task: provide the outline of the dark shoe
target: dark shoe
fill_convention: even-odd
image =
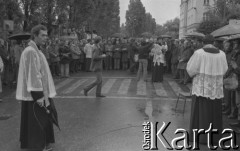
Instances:
[[[230,115],[229,114],[228,119],[237,119],[237,115]]]
[[[229,125],[233,127],[239,127],[240,129],[240,121],[239,121],[235,123],[230,123]]]
[[[96,97],[103,98],[107,96],[101,95],[96,95]]]
[[[88,94],[87,90],[84,89],[83,92],[84,90],[84,95],[87,96],[88,96]]]

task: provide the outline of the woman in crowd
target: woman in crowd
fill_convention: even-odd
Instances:
[[[137,59],[139,58],[135,57],[139,55],[136,53],[138,53],[136,41],[135,39],[131,39],[129,44],[128,47],[129,45],[128,50],[129,66],[129,70],[131,74],[132,72],[132,74],[136,72],[134,71],[137,71],[138,60]]]
[[[61,77],[69,77],[69,66],[71,59],[71,54],[69,46],[69,42],[67,41],[66,40],[64,44],[63,40],[59,49],[60,57],[60,61],[61,73]]]
[[[229,115],[230,118],[232,118],[235,113],[235,115],[236,117],[236,113],[237,109],[236,111],[235,95],[235,91],[233,90],[224,89],[224,104],[225,102],[224,107],[223,114],[225,115]],[[231,71],[230,68],[231,70],[231,58],[233,54],[234,50],[233,52],[232,49],[233,51],[231,43],[229,40],[225,40],[227,41],[224,41],[224,49],[227,59],[228,66],[229,68],[225,76],[223,77],[226,78],[229,76],[229,75]]]
[[[70,41],[70,47],[72,59],[70,63],[70,69],[71,73],[76,73],[77,71],[77,61],[79,60],[81,52],[80,53],[80,49],[78,45],[76,40],[72,41]]]
[[[187,71],[190,77],[193,77],[192,94],[192,102],[190,124],[190,138],[193,142],[194,134],[194,129],[198,129],[198,130],[202,129],[207,130],[210,126],[214,129],[216,129],[222,133],[222,100],[224,96],[223,89],[223,78],[228,68],[226,57],[225,53],[217,48],[211,44],[209,44],[200,49],[195,51],[193,55],[187,64]],[[200,135],[197,143],[207,144],[208,135]],[[212,141],[213,145],[218,145],[219,140],[221,137],[221,135],[213,135]]]
[[[190,43],[188,40],[185,40],[184,43],[184,45],[181,50],[180,55],[178,67],[180,74],[180,79],[179,83],[183,83],[184,85],[187,84],[189,78],[188,74],[186,70],[188,60],[189,60],[192,55],[192,51]]]
[[[179,41],[177,40],[175,40],[173,45],[172,47],[172,51],[171,52],[172,54],[171,57],[172,55],[171,60],[171,68],[174,80],[175,78],[176,80],[178,76],[177,73],[178,58],[179,56]]]
[[[116,39],[116,41],[114,45],[113,52],[114,66],[114,70],[120,70],[120,65],[121,57],[121,53],[122,47],[120,43],[120,39]]]
[[[59,50],[59,41],[52,41],[52,43],[49,50],[51,62],[51,66],[50,64],[52,75],[55,76],[59,76],[60,74],[60,65],[59,61],[60,63]]]
[[[106,57],[104,61],[105,65],[105,69],[108,70],[112,70],[112,63],[113,49],[112,41],[110,40],[108,40],[105,46],[105,49]]]
[[[14,42],[13,49],[13,53],[14,67],[15,71],[14,69],[14,74],[13,79],[15,84],[17,82],[18,72],[20,59],[22,52],[24,48],[22,47],[21,42],[20,40],[17,40],[15,44]]]
[[[85,70],[88,72],[90,72],[90,67],[92,56],[93,50],[91,42],[91,39],[89,39],[88,38],[87,43],[84,48],[84,52],[86,56],[86,63]]]
[[[123,39],[122,42],[122,59],[121,57],[122,65],[122,70],[127,70],[128,68],[128,46],[127,39]]]
[[[164,62],[164,58],[163,54],[164,55],[162,51],[162,47],[160,45],[156,44],[154,44],[154,46],[152,50],[151,49],[151,54],[153,57],[153,62],[152,77],[152,82],[162,82],[163,80],[163,71],[164,73],[163,66]]]
[[[235,91],[235,104],[234,102],[235,107],[232,109],[236,109],[236,113],[235,114],[232,118],[237,118],[237,122],[233,123],[230,123],[230,126],[234,127],[237,130],[234,130],[238,133],[240,133],[240,45],[239,40],[234,40],[233,43],[233,52],[231,60],[231,68],[233,71],[233,72],[237,74],[238,80],[238,87]],[[238,116],[237,114],[238,112]]]
[[[84,52],[84,48],[87,43],[87,40],[83,39],[84,40],[81,40],[78,44],[80,51],[81,52],[80,55],[79,59],[77,65],[78,63],[78,71],[85,70],[87,69],[85,69],[86,65],[86,56]]]
[[[4,64],[2,59],[0,55],[0,102],[2,102],[2,82],[1,75],[3,71],[4,67]]]

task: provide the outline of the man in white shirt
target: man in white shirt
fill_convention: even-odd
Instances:
[[[88,38],[87,43],[84,48],[84,52],[86,56],[86,63],[85,70],[88,72],[90,72],[90,68],[92,56],[93,48],[91,43],[91,39],[89,39]]]

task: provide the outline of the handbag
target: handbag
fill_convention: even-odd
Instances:
[[[137,62],[139,61],[139,54],[135,54],[134,57],[134,61]]]
[[[235,73],[231,73],[233,74],[229,74],[231,75],[229,76],[225,79],[223,81],[224,88],[228,90],[234,90],[238,88],[238,78],[236,74]]]

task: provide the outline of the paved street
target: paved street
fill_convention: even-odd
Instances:
[[[87,97],[82,94],[82,90],[84,86],[94,80],[94,75],[91,73],[81,73],[70,78],[66,79],[55,79],[55,83],[58,95],[55,99],[60,121],[61,131],[55,130],[56,139],[55,150],[58,151],[138,151],[142,150],[143,132],[142,133],[143,126],[142,125],[144,121],[158,121],[162,126],[162,122],[173,122],[164,134],[168,140],[172,140],[174,136],[173,134],[176,128],[184,128],[188,130],[190,115],[190,100],[187,101],[185,113],[184,115],[179,112],[183,110],[183,101],[179,103],[176,115],[174,109],[178,92],[189,94],[190,85],[185,86],[177,84],[177,82],[171,79],[171,76],[166,75],[163,83],[153,84],[150,82],[137,82],[133,76],[124,71],[119,72],[107,72],[103,74],[103,86],[102,93],[108,97],[101,99],[96,99],[94,95],[95,91],[93,88]],[[12,114],[11,118],[4,120],[0,120],[0,141],[1,151],[20,151],[19,146],[20,103],[14,99],[14,91],[0,104],[0,114]],[[159,150],[165,150],[162,145],[158,143]],[[200,150],[207,149],[203,145]]]

